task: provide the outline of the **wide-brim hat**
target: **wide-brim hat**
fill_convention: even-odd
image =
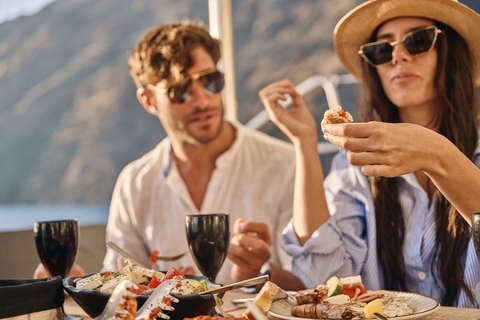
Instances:
[[[480,85],[480,15],[468,7],[455,0],[370,0],[354,8],[339,21],[334,30],[334,46],[338,56],[345,69],[360,81],[361,60],[358,52],[360,46],[368,41],[375,30],[383,23],[389,20],[400,17],[418,17],[438,21],[449,26],[457,32],[467,43],[473,56],[474,66],[474,81],[476,85]]]

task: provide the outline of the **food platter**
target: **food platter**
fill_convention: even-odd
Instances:
[[[63,287],[78,305],[92,318],[98,317],[106,306],[111,295],[95,290],[82,289],[82,290],[76,288],[74,281],[79,278],[87,278],[93,274],[89,274],[81,277],[71,276],[62,279]],[[214,310],[216,304],[214,296],[210,295],[205,295],[194,294],[185,296],[177,295],[174,296],[180,300],[175,306],[175,310],[167,311],[163,312],[174,319],[192,318],[199,315],[208,314]],[[184,275],[188,278],[194,279],[198,281],[205,280],[209,286],[214,287],[216,284],[211,283],[208,279],[202,276]],[[136,297],[139,309],[147,301],[148,296],[140,295]],[[219,296],[223,296],[223,294],[219,294]]]
[[[440,307],[440,303],[436,299],[419,294],[403,292],[395,292],[398,297],[403,297],[409,307],[413,309],[413,314],[406,316],[401,316],[387,319],[398,320],[415,320],[420,319],[436,311]],[[276,318],[288,320],[310,320],[310,318],[302,318],[294,316],[291,312],[292,307],[297,304],[285,298],[273,302],[269,311],[269,315]]]

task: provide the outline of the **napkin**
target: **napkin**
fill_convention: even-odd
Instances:
[[[52,278],[38,279],[6,279],[0,280],[0,319],[25,315],[31,315],[30,319],[54,319],[62,316],[60,308],[63,304],[65,299],[61,276]],[[32,317],[32,314],[38,314],[38,317]],[[42,312],[49,310],[52,312]]]

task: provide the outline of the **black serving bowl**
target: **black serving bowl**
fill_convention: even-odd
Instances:
[[[91,276],[91,274],[80,277],[70,276],[63,279],[63,287],[67,292],[75,301],[90,317],[94,318],[100,315],[105,307],[111,295],[99,291],[83,289],[81,290],[77,289],[74,284],[74,280],[78,278],[85,278]],[[173,319],[182,319],[188,317],[195,317],[201,315],[210,315],[210,313],[214,311],[215,303],[214,296],[210,294],[201,295],[195,294],[183,296],[174,294],[179,299],[179,303],[172,303],[172,306],[176,309],[173,311],[162,311]],[[188,275],[184,275],[188,278],[200,281],[203,280],[207,280],[207,286],[219,286],[210,282],[206,277]],[[148,298],[148,296],[139,295],[136,297],[139,310]],[[223,294],[219,294],[219,296],[223,296]]]

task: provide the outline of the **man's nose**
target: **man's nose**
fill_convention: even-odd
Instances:
[[[192,103],[194,103],[196,107],[203,107],[208,105],[208,98],[207,93],[203,87],[202,84],[197,81],[194,81],[193,85],[192,94],[192,100],[191,98]]]

